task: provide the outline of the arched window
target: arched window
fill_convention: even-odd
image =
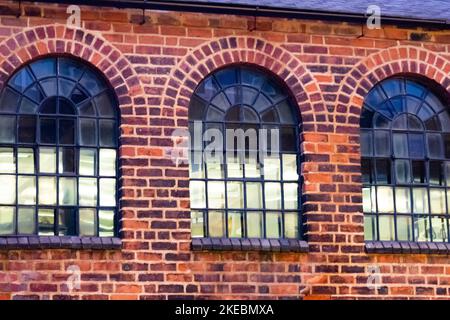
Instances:
[[[448,223],[450,200],[450,122],[448,106],[437,93],[422,82],[405,77],[395,77],[381,82],[370,91],[365,100],[361,120],[361,139],[363,198],[363,209],[365,216],[365,240],[419,241],[448,242]]]
[[[108,237],[116,235],[117,146],[118,142],[117,104],[111,90],[103,79],[92,69],[76,60],[63,57],[50,57],[35,61],[21,68],[12,76],[3,89],[0,100],[0,235],[103,236]]]
[[[192,237],[227,238],[236,238],[299,239],[301,235],[300,228],[299,201],[300,187],[298,171],[299,151],[299,119],[295,105],[285,87],[272,76],[255,68],[244,66],[233,66],[215,72],[203,80],[197,87],[190,103],[189,114],[191,137],[190,170],[190,188],[192,231]],[[206,157],[210,150],[212,141],[219,150],[211,152],[216,158]],[[236,137],[243,133],[242,140]],[[263,149],[271,152],[260,153]]]

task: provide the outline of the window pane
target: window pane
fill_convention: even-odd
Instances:
[[[377,190],[378,212],[387,213],[392,213],[394,212],[393,193],[393,189],[390,187],[378,187]],[[381,222],[380,225],[381,227]]]
[[[263,227],[262,216],[262,212],[257,212],[249,211],[246,213],[247,219],[247,237],[250,238],[259,238],[263,237]]]
[[[35,208],[23,207],[19,207],[18,212],[18,233],[21,234],[35,234],[36,230],[35,224],[36,224]]]
[[[246,157],[245,162],[245,177],[248,178],[259,178],[261,175],[260,169],[260,165],[256,158],[252,156],[248,157]]]
[[[278,212],[266,212],[266,237],[269,238],[280,238],[282,234],[282,223],[281,214]]]
[[[203,181],[190,181],[190,185],[189,188],[190,192],[190,196],[191,208],[206,208],[205,186],[205,182]]]
[[[13,143],[15,142],[16,130],[16,117],[14,116],[6,116],[2,115],[0,118],[0,143]]]
[[[244,208],[244,200],[243,187],[243,183],[241,182],[235,182],[231,181],[233,182],[227,182],[227,195],[228,201],[227,203],[229,208],[241,209]]]
[[[97,142],[96,119],[86,119],[80,118],[79,121],[79,127],[80,125],[79,132],[79,144],[83,146],[94,146],[98,143]]]
[[[263,208],[262,197],[262,190],[261,183],[248,183],[247,181],[246,186],[246,202],[247,208],[253,208],[258,209]]]
[[[101,120],[99,121],[100,129],[100,146],[109,147],[115,147],[116,145],[116,125],[115,121],[111,120]]]
[[[265,158],[264,159],[264,179],[269,180],[280,180],[281,178],[281,169],[280,160],[277,156],[277,158],[273,157],[267,157]]]
[[[428,193],[426,188],[413,188],[413,195],[414,213],[427,213],[429,212],[428,207]]]
[[[18,203],[21,204],[35,204],[36,202],[36,179],[33,175],[33,177],[29,176],[18,176]]]
[[[424,242],[430,241],[430,224],[429,217],[415,217],[414,220],[414,231],[415,237],[414,241],[426,241]]]
[[[284,195],[283,193],[284,201],[284,209],[288,209],[297,210],[298,208],[298,184],[296,183],[286,183],[288,184],[284,184],[284,191],[283,189]]]
[[[96,174],[96,157],[97,157],[95,149],[80,149],[79,171],[80,176],[81,175],[85,175],[92,176]]]
[[[281,131],[280,142],[281,140],[281,150],[284,151],[289,151],[293,152],[297,151],[297,139],[296,132],[295,128],[283,127],[282,127],[280,131]]]
[[[18,160],[18,173],[33,173],[35,172],[34,167],[34,150],[30,148],[18,148],[17,156]]]
[[[378,239],[377,234],[377,226],[376,224],[377,220],[375,215],[364,215],[364,239],[367,241],[377,240]]]
[[[216,159],[206,159],[207,174],[208,178],[213,179],[223,179],[224,177],[224,171],[223,164],[219,161],[214,160]]]
[[[411,217],[407,216],[397,216],[397,233],[398,241],[412,241],[412,234]]]
[[[56,173],[56,149],[54,148],[40,148],[39,151],[39,171],[42,173]]]
[[[77,201],[77,193],[76,178],[60,178],[59,181],[59,204],[62,205],[76,205]]]
[[[225,234],[225,219],[224,212],[222,211],[209,211],[208,214],[208,219],[209,237],[223,237]]]
[[[105,89],[104,85],[98,80],[96,75],[90,70],[86,70],[80,81],[80,83],[85,89],[89,91],[92,96],[96,95],[97,94],[104,89]]]
[[[375,150],[375,154],[378,156],[388,156],[391,154],[390,147],[390,139],[389,132],[385,131],[376,131],[375,134],[374,140]]]
[[[409,134],[408,138],[409,140],[409,153],[410,157],[419,158],[423,158],[425,154],[424,140],[422,134]]]
[[[412,161],[413,171],[413,182],[416,183],[425,183],[426,179],[426,173],[425,166],[425,162],[421,161]]]
[[[411,182],[410,171],[410,164],[409,160],[397,160],[395,161],[396,179],[397,183],[409,183]]]
[[[372,173],[373,168],[372,167],[372,160],[370,159],[362,159],[361,161],[362,181],[364,183],[373,183],[374,181]]]
[[[286,180],[298,180],[297,161],[297,155],[288,154],[284,154],[282,155],[283,167],[283,179]]]
[[[20,97],[21,96],[14,91],[7,87],[6,87],[1,97],[0,102],[0,112],[5,113],[15,113],[17,108]]]
[[[230,155],[227,154],[227,170],[228,178],[242,178],[243,176],[243,168],[244,166],[242,162],[238,156]]]
[[[368,188],[363,188],[363,212],[366,213],[376,212],[376,202],[375,191],[375,187],[372,187]]]
[[[448,236],[447,231],[446,218],[442,217],[433,217],[431,218],[432,228],[432,241],[435,242],[447,242]]]
[[[76,173],[75,168],[75,150],[72,148],[60,148],[59,151],[59,173]]]
[[[0,204],[15,204],[16,200],[16,177],[13,175],[0,175],[0,186],[2,187],[2,191],[0,193]]]
[[[448,211],[446,209],[445,190],[443,189],[430,188],[430,197],[431,213],[434,214],[444,214]]]
[[[75,144],[75,120],[59,120],[59,143],[62,144]]]
[[[113,237],[114,235],[114,211],[110,210],[99,210],[99,236],[102,237]]]
[[[192,152],[190,153],[189,164],[190,174],[190,178],[203,178],[205,177],[203,157],[202,156],[202,152]],[[231,174],[229,170],[228,175]]]
[[[241,238],[242,236],[242,216],[241,212],[228,212],[228,237],[235,238]]]
[[[193,238],[204,237],[204,221],[203,212],[199,211],[191,211],[191,237]]]
[[[115,206],[116,204],[116,180],[114,179],[100,179],[100,206]]]
[[[376,176],[377,183],[382,184],[390,184],[391,182],[391,164],[390,160],[380,159],[381,160],[376,160],[375,165],[376,163],[376,172],[377,178]]]
[[[36,139],[36,117],[32,116],[19,116],[18,138],[18,142],[25,143],[34,143]]]
[[[0,235],[7,235],[14,234],[15,230],[14,220],[15,216],[15,208],[13,207],[0,207]]]
[[[70,208],[60,208],[59,210],[58,219],[59,223],[58,228],[58,235],[61,236],[74,235],[76,234],[75,215],[74,209]]]
[[[225,185],[224,181],[209,181],[207,186],[208,190],[208,207],[211,208],[225,208]]]
[[[93,178],[79,178],[79,205],[86,206],[96,206],[97,204],[97,179]]]
[[[39,177],[39,204],[44,205],[55,205],[56,203],[56,178],[54,177]]]
[[[394,133],[393,136],[393,143],[394,153],[395,157],[409,157],[408,146],[408,138],[407,134]]]
[[[96,234],[96,226],[95,222],[96,218],[96,210],[94,209],[90,209],[82,208],[84,209],[79,209],[79,235],[82,236],[95,236]]]
[[[281,209],[281,188],[280,183],[265,183],[265,204],[267,209]]]
[[[396,205],[396,212],[399,213],[411,213],[410,188],[397,188],[395,189]]]
[[[442,144],[441,135],[439,134],[427,134],[428,148],[428,153],[429,157],[434,158],[439,158],[443,157],[443,148]]]
[[[39,209],[38,214],[38,218],[39,230],[38,234],[41,236],[51,236],[55,235],[54,230],[54,210],[52,209]]]
[[[46,143],[55,144],[56,142],[56,120],[54,119],[42,118],[40,121],[40,140],[42,143]]]
[[[113,106],[115,105],[115,104],[109,93],[103,93],[94,99],[96,104],[99,116],[112,117],[116,116],[115,115],[115,111]],[[101,89],[105,89],[105,87],[100,82],[96,80],[96,83],[101,86]],[[86,89],[90,91],[90,90],[91,89],[87,88]]]
[[[116,150],[110,149],[100,149],[100,175],[103,176],[116,176]]]
[[[379,221],[379,227],[380,241],[394,241],[395,239],[395,233],[394,216],[388,216],[384,215],[378,217]]]
[[[15,173],[15,162],[13,148],[0,148],[0,173]]]
[[[298,222],[299,218],[297,213],[285,213],[284,216],[285,238],[294,239],[298,239],[299,237],[298,226]]]
[[[361,139],[360,143],[361,147],[361,154],[364,156],[370,156],[373,154],[372,147],[372,134],[370,131],[362,130],[361,131]]]

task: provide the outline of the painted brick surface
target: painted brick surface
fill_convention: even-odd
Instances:
[[[146,12],[146,24],[141,24],[141,11],[88,7],[81,7],[82,29],[66,27],[66,6],[22,3],[21,17],[17,17],[18,3],[0,0],[0,87],[20,65],[47,54],[73,55],[91,63],[109,80],[119,99],[121,116],[121,184],[122,250],[76,250],[64,249],[0,250],[0,299],[155,299],[194,298],[261,299],[445,298],[450,296],[450,262],[448,254],[367,254],[364,247],[359,141],[359,116],[364,96],[375,83],[396,73],[421,74],[440,84],[450,93],[450,32],[399,28],[384,25],[382,30],[365,30],[361,38],[361,26],[340,23],[258,18],[255,25],[253,17],[160,12]],[[175,165],[169,156],[175,144],[170,135],[176,128],[187,128],[187,110],[190,96],[199,82],[214,69],[233,63],[256,64],[279,76],[288,86],[297,100],[303,123],[301,148],[305,160],[300,169],[304,178],[303,213],[306,217],[309,253],[281,252],[223,251],[191,252],[189,200],[187,165]],[[67,268],[77,265],[81,272],[81,287],[71,291],[66,282],[71,275]],[[380,285],[376,288],[366,285],[374,265],[381,272]]]

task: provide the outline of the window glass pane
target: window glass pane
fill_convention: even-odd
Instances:
[[[0,235],[10,235],[14,233],[15,225],[14,221],[15,219],[15,208],[13,207],[6,207],[2,206],[4,207],[0,207]]]
[[[30,66],[33,72],[37,79],[40,79],[48,76],[52,76],[56,75],[56,59],[54,58],[47,58],[43,59],[40,59],[30,64]]]
[[[36,230],[35,224],[36,224],[35,208],[33,206],[32,208],[28,207],[19,207],[18,212],[18,233],[21,234],[35,234]]]
[[[375,165],[376,163],[376,170],[377,178],[376,176],[377,183],[382,184],[390,184],[391,182],[391,164],[390,160],[380,159],[381,160],[376,160]]]
[[[402,81],[398,79],[390,79],[383,81],[382,84],[381,84],[387,96],[387,97],[391,98],[401,94],[403,93],[402,86]]]
[[[116,116],[115,115],[115,111],[113,106],[115,105],[115,104],[109,93],[104,93],[94,98],[95,102],[99,116],[112,117]],[[104,90],[103,83],[102,85],[102,86]],[[98,80],[97,83],[99,84]]]
[[[226,112],[230,106],[230,104],[227,99],[225,95],[223,93],[219,93],[211,100],[211,104]]]
[[[204,113],[207,107],[207,104],[202,100],[198,98],[194,95],[191,99],[189,109],[189,120],[197,120],[202,121]]]
[[[260,169],[260,165],[256,158],[254,156],[250,156],[245,158],[245,177],[250,178],[258,178],[261,176]]]
[[[36,139],[36,117],[32,116],[19,116],[18,121],[19,121],[18,128],[18,142],[25,143],[34,143]]]
[[[16,177],[13,175],[0,175],[0,185],[2,189],[0,193],[0,204],[15,204],[16,200]]]
[[[366,213],[376,212],[376,202],[375,191],[375,187],[366,187],[368,188],[363,188],[363,212]]]
[[[79,172],[80,175],[85,175],[92,176],[96,174],[96,150],[94,149],[80,149]]]
[[[97,139],[96,120],[94,119],[86,119],[80,118],[79,121],[79,127],[80,125],[79,132],[79,144],[83,146],[95,146],[97,143]]]
[[[445,179],[443,170],[443,163],[439,161],[431,161],[429,164],[429,179],[430,179],[429,183],[433,185],[439,185],[443,186],[444,184]]]
[[[204,178],[205,176],[203,159],[202,152],[192,152],[190,153],[189,164],[190,174],[190,178]],[[228,175],[230,174],[228,171]]]
[[[394,153],[395,157],[402,157],[406,158],[409,157],[408,146],[408,138],[407,134],[394,133],[393,136],[393,143]]]
[[[15,142],[16,130],[16,117],[14,116],[6,116],[2,115],[0,118],[0,143],[13,143]]]
[[[361,130],[361,139],[360,143],[361,147],[361,154],[364,156],[371,156],[373,153],[372,148],[373,150],[372,143],[372,133],[369,131]]]
[[[40,121],[40,141],[43,143],[55,144],[56,142],[56,120],[54,119],[42,118]]]
[[[80,80],[80,84],[93,96],[97,94],[101,91],[105,89],[105,87],[103,83],[99,81],[97,76],[90,70],[86,70],[86,71]]]
[[[430,241],[430,223],[429,218],[430,217],[427,216],[423,217],[414,217],[414,231],[415,237],[414,241],[426,242]]]
[[[244,208],[244,201],[243,186],[243,182],[231,181],[232,182],[227,182],[227,188],[228,208],[231,208],[240,209]]]
[[[266,212],[266,237],[269,238],[280,238],[282,234],[282,223],[281,214],[278,212]]]
[[[246,220],[247,226],[247,237],[250,238],[262,238],[264,233],[263,230],[262,212],[247,211],[246,215],[247,221]]]
[[[284,200],[284,209],[289,210],[287,209],[297,210],[298,208],[298,184],[296,183],[285,183],[283,192],[284,192],[283,196]]]
[[[447,212],[446,207],[445,193],[445,189],[430,188],[430,197],[431,213],[434,214],[444,214]]]
[[[299,218],[297,213],[285,213],[284,216],[285,238],[293,239],[297,239],[299,238],[298,223]]]
[[[56,203],[56,178],[54,177],[39,177],[39,204],[44,205],[55,205]]]
[[[204,221],[203,212],[199,211],[191,211],[191,237],[193,238],[204,237]]]
[[[0,102],[0,112],[5,113],[14,113],[16,112],[20,97],[21,96],[14,91],[7,87],[3,92]]]
[[[116,150],[112,149],[100,149],[100,175],[103,176],[116,176]]]
[[[408,188],[396,188],[395,190],[396,204],[396,212],[399,213],[411,213],[411,208],[410,189]]]
[[[242,213],[240,212],[234,212],[230,211],[229,213],[228,211],[228,237],[235,238],[241,238],[242,236]]]
[[[411,178],[410,173],[411,172],[410,168],[410,164],[409,160],[395,160],[395,164],[396,178],[397,183],[409,183],[411,182]]]
[[[231,155],[227,154],[227,173],[229,178],[242,178],[243,176],[243,168],[244,166],[242,162],[239,157],[232,154]]]
[[[39,151],[39,171],[42,173],[56,173],[56,149],[54,148],[40,148]]]
[[[15,173],[15,164],[13,148],[0,148],[0,173]]]
[[[100,206],[115,206],[116,204],[116,180],[114,179],[100,179]]]
[[[374,182],[374,180],[372,176],[372,169],[373,171],[372,165],[372,161],[369,159],[361,159],[361,163],[362,181],[364,183],[370,183]]]
[[[72,81],[67,80],[62,78],[59,78],[58,81],[58,95],[60,96],[69,97],[70,94],[73,90],[76,83]]]
[[[96,226],[95,222],[96,218],[96,210],[94,209],[81,208],[80,210],[79,208],[79,235],[82,236],[95,236],[96,234]]]
[[[376,224],[377,220],[375,215],[364,215],[364,239],[367,241],[377,240],[377,226]]]
[[[208,207],[211,208],[225,208],[225,185],[224,181],[209,181],[207,186],[208,190]]]
[[[422,134],[409,134],[408,138],[409,140],[409,153],[410,157],[419,158],[423,158],[425,154],[424,142]]]
[[[281,188],[280,183],[265,183],[265,205],[267,209],[281,209]]]
[[[428,193],[426,188],[413,188],[413,195],[414,213],[427,213],[429,212],[428,205]]]
[[[189,188],[190,192],[190,196],[191,208],[206,208],[205,186],[205,182],[203,181],[190,181],[190,185]]]
[[[72,148],[60,148],[59,151],[59,173],[76,173],[75,168],[75,150]]]
[[[247,208],[253,208],[258,209],[263,208],[262,194],[262,190],[261,183],[251,183],[247,182],[246,185],[246,202]]]
[[[398,241],[412,241],[412,234],[411,217],[409,216],[397,216],[397,235]]]
[[[114,235],[114,211],[110,210],[99,210],[99,236],[102,237],[113,237]]]
[[[93,178],[79,178],[79,205],[84,206],[96,206],[97,204],[97,179]]]
[[[393,191],[392,187],[377,187],[377,196],[378,208],[378,212],[385,213],[393,213],[394,211],[393,195]]]
[[[75,120],[59,120],[59,143],[62,144],[75,144]]]
[[[78,63],[70,59],[58,57],[59,69],[59,74],[70,78],[76,81],[78,81],[82,74],[84,70],[84,67]]]
[[[39,230],[38,234],[41,236],[51,236],[55,235],[54,230],[54,209],[39,209],[38,214],[38,220]]]
[[[30,148],[18,148],[17,156],[18,160],[18,173],[34,173],[34,150]]]
[[[115,121],[111,120],[101,120],[99,121],[100,129],[100,146],[105,147],[115,147],[116,145],[116,125]]]
[[[286,180],[298,180],[297,161],[297,155],[288,154],[284,154],[282,155],[283,167],[283,179]]]
[[[295,128],[283,127],[282,127],[280,131],[281,131],[280,138],[281,146],[281,150],[283,151],[287,151],[296,152],[297,150],[297,141],[296,132]]]
[[[224,177],[224,167],[222,162],[215,159],[206,159],[207,175],[208,179],[223,179]]]
[[[377,131],[376,130],[374,139],[375,151],[375,155],[380,156],[390,156],[391,152],[390,147],[390,139],[389,132],[385,131]]]
[[[76,178],[59,178],[59,204],[62,205],[76,205],[77,199],[77,193]]]
[[[416,183],[425,183],[426,179],[425,162],[421,161],[412,161],[413,171],[413,182]]]
[[[448,239],[447,226],[446,218],[442,217],[433,217],[431,218],[432,228],[432,241],[435,242],[447,242]]]
[[[280,180],[281,178],[281,170],[280,159],[277,157],[265,157],[264,160],[264,179],[269,180]]]
[[[434,158],[439,158],[443,157],[443,148],[442,144],[441,135],[439,134],[427,134],[428,148],[428,153],[429,157]]]
[[[21,204],[35,204],[36,202],[36,178],[33,176],[18,176],[18,203]]]
[[[209,211],[208,214],[208,221],[209,237],[223,237],[225,234],[225,216],[223,211]]]
[[[75,217],[75,213],[73,208],[60,208],[59,210],[58,219],[59,223],[58,228],[58,232],[59,236],[75,235],[76,233]]]
[[[394,216],[388,215],[383,215],[378,217],[379,221],[379,233],[380,235],[379,240],[382,241],[394,241],[395,239],[395,233]]]

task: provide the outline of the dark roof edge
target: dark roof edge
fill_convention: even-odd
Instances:
[[[364,14],[335,12],[289,8],[279,8],[264,6],[233,4],[223,4],[211,2],[182,1],[170,0],[86,0],[61,0],[57,1],[45,0],[33,1],[29,0],[25,0],[26,2],[59,3],[74,4],[92,6],[99,6],[121,8],[132,8],[153,10],[206,13],[239,15],[252,16],[275,17],[297,19],[306,19],[336,21],[365,24],[368,17]],[[381,23],[409,27],[426,27],[438,29],[450,29],[450,21],[443,20],[401,17],[395,16],[387,16],[381,15]]]

